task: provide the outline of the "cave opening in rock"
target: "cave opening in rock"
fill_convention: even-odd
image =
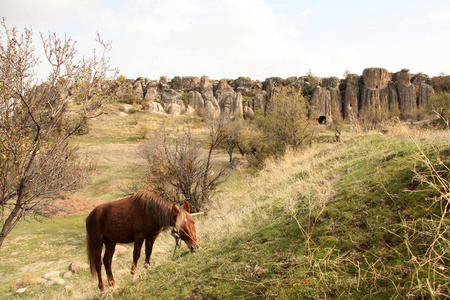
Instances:
[[[318,119],[318,123],[321,124],[326,124],[326,117],[324,116],[320,116]]]

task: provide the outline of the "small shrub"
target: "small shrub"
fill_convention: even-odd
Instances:
[[[137,128],[138,135],[139,135],[141,139],[143,139],[147,138],[151,130],[151,127],[147,124],[142,123],[138,124],[138,130]]]
[[[119,103],[132,104],[140,101],[140,97],[136,94],[132,93],[126,93],[128,94],[124,94],[119,97],[118,100]]]
[[[129,114],[137,114],[135,113],[139,112],[139,105],[135,102],[134,101],[132,108],[131,107],[128,111]],[[136,125],[138,122],[139,121],[136,121]]]

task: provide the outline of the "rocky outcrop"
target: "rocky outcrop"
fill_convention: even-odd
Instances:
[[[417,106],[420,107],[426,107],[428,104],[428,100],[430,96],[434,91],[433,87],[432,86],[432,81],[428,76],[421,74],[417,74],[412,80],[413,85],[416,87],[417,95]]]
[[[357,118],[359,113],[359,107],[360,91],[359,84],[361,76],[354,74],[349,74],[346,79],[346,84],[344,100],[343,107],[343,118],[349,120],[353,120]]]
[[[325,117],[325,120],[331,120],[332,116],[331,109],[331,95],[329,90],[323,87],[319,86],[314,90],[314,92],[311,98],[311,104],[315,107],[314,112],[314,117],[317,119]]]
[[[433,85],[446,90],[446,82],[450,82],[449,76],[431,80],[428,76],[422,74],[412,75],[407,68],[393,74],[382,68],[366,68],[361,75],[356,74],[348,74],[347,78],[341,80],[337,77],[321,78],[315,78],[311,81],[311,76],[296,77],[292,76],[285,79],[278,77],[271,77],[262,82],[253,80],[247,77],[240,77],[234,80],[224,79],[218,81],[210,80],[208,76],[198,77],[183,77],[177,76],[170,80],[167,76],[161,76],[159,80],[151,80],[147,78],[140,77],[135,80],[122,79],[107,88],[115,88],[116,98],[133,99],[140,99],[143,108],[158,112],[164,112],[175,115],[181,115],[193,110],[202,116],[216,118],[253,117],[258,111],[265,112],[269,101],[285,88],[302,91],[315,107],[313,116],[330,122],[335,114],[351,121],[368,112],[388,117],[397,116],[404,118],[410,118],[416,108],[426,106],[429,98],[434,91]]]
[[[399,109],[398,95],[397,86],[392,80],[388,85],[389,103],[389,111],[395,115],[399,115],[400,110]]]
[[[247,94],[252,92],[253,87],[255,86],[255,82],[251,79],[247,77],[239,77],[239,78],[235,80],[234,85],[235,85],[234,90],[237,92],[239,92],[243,95]]]
[[[159,94],[157,88],[155,87],[150,87],[146,89],[144,96],[144,100],[152,102],[155,101],[159,100],[158,99]]]
[[[173,89],[163,90],[161,97],[162,105],[165,111],[172,115],[180,115],[185,113],[187,108],[184,102],[183,103],[182,94],[178,91]]]
[[[204,76],[199,80],[199,85],[197,90],[192,90],[189,92],[188,99],[189,106],[191,106],[199,115],[210,118],[219,118],[221,114],[220,107],[217,100],[214,96],[213,91],[213,87],[208,78],[210,77]]]
[[[363,86],[361,94],[361,101],[359,111],[363,111],[372,115],[376,112],[381,112],[381,114],[387,114],[389,107],[389,91],[388,86],[391,79],[391,75],[387,70],[380,68],[369,68],[364,70],[362,75],[363,81]]]
[[[169,90],[171,88],[170,83],[170,79],[166,76],[161,76],[159,81],[158,88],[163,91],[165,90]]]
[[[253,112],[262,111],[264,112],[265,111],[267,106],[268,96],[266,91],[263,91],[259,93],[255,95],[255,96],[252,100],[248,102],[250,108],[252,108]]]
[[[220,108],[216,98],[214,96],[212,90],[207,91],[190,91],[188,96],[189,104],[199,115],[210,118],[219,118],[221,114]]]
[[[217,85],[217,89],[215,93],[215,96],[219,105],[221,113],[221,117],[227,118],[231,118],[237,116],[242,116],[243,114],[242,94],[239,92],[235,92],[228,83],[227,80],[223,79],[224,80],[220,80],[219,84]]]
[[[399,108],[401,112],[404,117],[409,117],[413,111],[417,108],[417,102],[416,91],[415,87],[411,82],[411,75],[408,69],[404,69],[399,72],[395,73],[394,77],[394,81],[397,85],[397,90],[398,96]]]
[[[329,91],[330,95],[330,108],[331,118],[333,114],[337,114],[342,115],[342,103],[341,94],[339,89],[340,81],[337,77],[331,77],[327,78],[323,78],[320,84]]]
[[[181,90],[193,89],[194,88],[198,86],[200,82],[200,78],[196,77],[183,77],[177,76],[173,78],[172,83],[172,89]]]

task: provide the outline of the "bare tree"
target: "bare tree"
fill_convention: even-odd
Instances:
[[[225,136],[221,146],[225,149],[229,156],[229,161],[232,162],[235,149],[238,149],[242,156],[246,153],[244,153],[241,140],[242,140],[242,133],[247,125],[246,121],[242,118],[235,118],[237,119],[230,120],[224,124],[223,128]]]
[[[181,131],[169,132],[164,127],[154,136],[140,146],[140,153],[145,158],[148,163],[149,169],[144,181],[144,186],[159,193],[166,198],[179,202],[186,200],[190,203],[193,211],[199,211],[204,203],[209,201],[217,187],[227,179],[227,164],[220,166],[215,166],[213,158],[213,152],[217,149],[224,139],[223,122],[215,120],[210,120],[207,124],[208,128],[207,133],[207,147],[206,152],[204,148],[205,143],[204,140],[195,140],[188,126]]]
[[[68,38],[60,39],[55,34],[41,35],[45,53],[45,61],[51,66],[49,77],[42,81],[38,80],[35,71],[41,62],[35,55],[31,30],[26,28],[21,33],[16,27],[8,28],[4,18],[1,22],[0,41],[0,197],[2,226],[0,236],[0,248],[8,235],[23,217],[28,215],[39,216],[47,216],[53,212],[52,200],[66,192],[75,190],[87,182],[87,164],[77,154],[77,149],[69,144],[69,138],[86,126],[88,119],[96,117],[100,114],[100,109],[106,98],[104,82],[110,71],[109,60],[105,55],[111,49],[111,43],[102,41],[99,35],[97,40],[103,48],[100,55],[94,51],[93,57],[76,61],[75,42]]]

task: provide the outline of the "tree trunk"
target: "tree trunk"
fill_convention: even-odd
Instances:
[[[20,219],[20,215],[21,207],[18,203],[8,217],[4,223],[0,234],[0,250],[3,244],[3,243],[8,235],[15,226],[19,220]]]

